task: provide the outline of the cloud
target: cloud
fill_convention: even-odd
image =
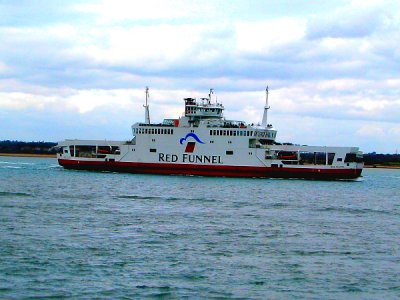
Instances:
[[[387,20],[395,16],[393,8],[399,8],[399,4],[394,1],[360,1],[356,0],[338,8],[330,13],[315,17],[310,20],[308,28],[307,35],[310,39],[331,38],[362,38],[370,36],[386,27]]]
[[[76,109],[79,113],[84,114],[94,110],[95,108],[102,107],[106,107],[110,109],[117,106],[121,109],[132,109],[132,105],[131,98],[136,94],[135,91],[123,90],[81,90],[68,97],[64,99],[64,105],[68,108]]]
[[[46,105],[53,104],[57,101],[55,97],[47,97],[35,95],[24,93],[12,92],[14,93],[0,93],[0,108],[7,109],[15,111],[22,110],[28,108],[33,107],[37,109],[45,109]]]
[[[386,46],[384,40],[373,36],[360,40],[355,38],[332,37],[327,34],[316,40],[310,39],[306,34],[310,27],[305,18],[299,17],[284,17],[266,21],[232,20],[201,22],[194,22],[188,18],[175,23],[171,21],[167,23],[151,19],[151,23],[126,23],[98,24],[94,23],[56,24],[37,27],[3,27],[0,32],[3,41],[1,50],[22,72],[24,67],[42,68],[48,72],[49,76],[43,75],[23,79],[34,82],[49,81],[55,78],[65,79],[73,83],[71,72],[82,74],[89,70],[80,81],[104,82],[101,77],[108,76],[107,72],[113,72],[149,76],[167,76],[180,79],[183,75],[199,79],[223,77],[255,78],[259,77],[292,80],[324,76],[349,78],[363,74],[376,77],[387,72],[396,57],[395,44]],[[83,11],[98,15],[104,15],[111,2],[106,1],[87,5]],[[385,64],[380,64],[383,57],[391,59]],[[24,54],[27,47],[32,50],[29,56]],[[117,11],[126,12],[123,5]],[[364,73],[367,68],[376,72]],[[393,25],[388,25],[391,31],[395,30]],[[187,7],[181,2],[179,7]],[[124,20],[123,15],[116,20]],[[142,11],[140,5],[137,10]]]
[[[270,118],[285,139],[292,138],[300,143],[302,135],[292,130],[300,123],[314,134],[305,143],[316,143],[340,129],[346,131],[335,142],[344,144],[355,135],[362,146],[374,147],[379,143],[393,149],[390,134],[396,137],[400,116],[400,48],[397,44],[400,37],[400,7],[397,1],[364,1],[326,2],[313,5],[278,2],[274,3],[238,1],[201,2],[197,1],[148,1],[142,3],[106,0],[102,1],[72,1],[67,4],[44,1],[34,4],[3,1],[0,6],[0,109],[9,114],[20,115],[14,118],[7,116],[7,120],[21,126],[30,126],[21,118],[35,119],[47,115],[57,115],[57,124],[67,124],[76,130],[75,124],[82,122],[86,139],[96,119],[109,126],[114,122],[134,121],[143,119],[144,86],[151,86],[151,119],[160,121],[164,117],[176,117],[182,114],[182,98],[189,96],[201,97],[206,95],[209,88],[215,88],[216,95],[226,106],[226,117],[257,123],[261,120],[265,97],[263,91],[266,85],[270,85]],[[382,128],[391,144],[374,137],[368,139],[369,146],[362,139],[370,124],[375,128]],[[47,129],[54,133],[73,134],[55,124]],[[107,133],[110,128],[103,126],[99,132]]]
[[[145,20],[172,20],[177,18],[181,18],[193,16],[196,14],[206,13],[205,5],[198,5],[198,2],[194,1],[172,0],[167,2],[158,0],[149,0],[140,2],[127,0],[104,0],[90,3],[83,3],[75,5],[75,9],[79,12],[95,15],[98,22],[103,23]]]
[[[85,60],[97,65],[110,66],[126,66],[139,69],[156,70],[167,68],[187,56],[194,44],[198,44],[199,28],[196,26],[184,26],[159,25],[155,26],[135,26],[131,28],[113,28],[100,33],[89,33],[90,39],[97,40],[103,40],[103,44],[97,43],[89,45],[80,44],[73,47],[70,51],[71,55],[85,58]]]
[[[378,136],[382,136],[384,135],[384,131],[382,127],[376,125],[366,124],[359,128],[356,133],[357,133],[357,135],[367,138],[372,138]]]
[[[236,51],[240,52],[249,53],[264,54],[277,48],[290,46],[290,44],[300,41],[304,37],[306,29],[306,24],[304,20],[291,18],[283,18],[275,20],[252,22],[238,22],[235,27],[236,37]]]

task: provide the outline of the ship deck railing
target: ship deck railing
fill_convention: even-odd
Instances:
[[[253,144],[249,145],[250,148],[254,148],[267,149],[271,151],[287,151],[310,152],[335,152],[357,153],[359,148],[355,147],[332,146],[317,146],[295,145],[287,145],[281,144],[283,145],[272,144],[274,145],[268,144]]]
[[[161,123],[155,124],[139,123],[138,126],[145,127],[175,127],[175,125],[173,124],[165,124]]]

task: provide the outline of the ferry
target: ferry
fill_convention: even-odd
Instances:
[[[269,107],[268,102],[268,87],[266,91],[266,101],[261,124],[250,124],[240,120],[228,120],[223,116],[224,106],[215,99],[212,100],[213,92],[212,88],[207,98],[184,98],[184,113],[180,118],[164,119],[162,123],[154,123],[150,122],[149,97],[149,89],[146,87],[144,108],[145,112],[145,121],[132,124],[133,138],[127,141],[67,139],[58,143],[59,150],[57,156],[59,164],[66,169],[155,174],[211,176],[273,178],[291,178],[328,180],[355,179],[361,176],[363,165],[363,156],[357,147],[310,146],[276,142],[277,130],[267,120]]]

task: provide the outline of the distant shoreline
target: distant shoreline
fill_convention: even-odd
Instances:
[[[56,154],[38,154],[20,153],[0,153],[0,156],[18,157],[30,157],[47,158],[56,158]]]
[[[364,168],[375,168],[390,169],[400,169],[400,166],[395,166],[379,165],[364,165]]]

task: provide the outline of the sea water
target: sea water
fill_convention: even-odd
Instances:
[[[362,179],[354,181],[327,181],[221,178],[124,174],[66,170],[58,166],[56,159],[0,157],[0,299],[40,298],[107,299],[154,298],[282,299],[291,298],[324,299],[394,299],[400,297],[400,170],[364,169]]]

